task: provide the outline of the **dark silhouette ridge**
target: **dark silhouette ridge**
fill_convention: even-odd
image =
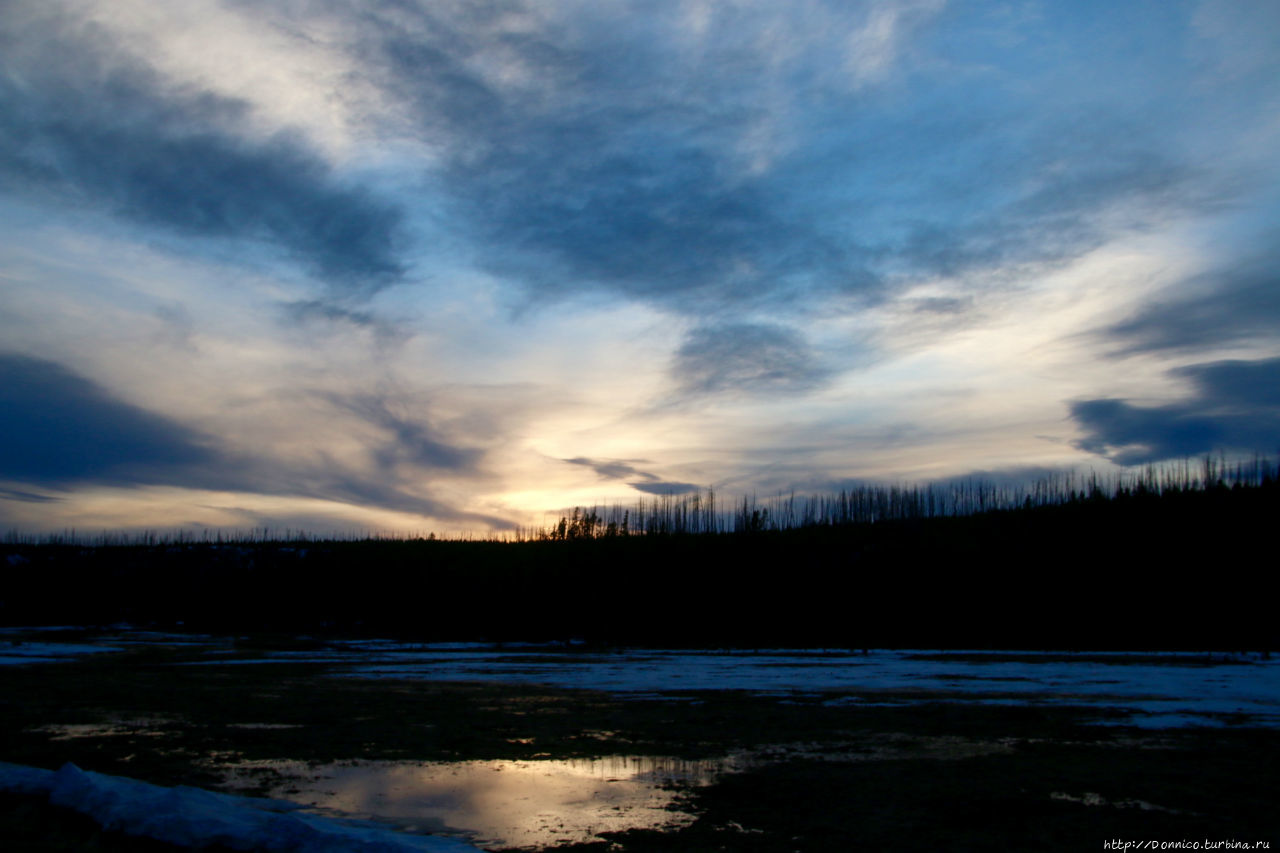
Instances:
[[[1140,479],[1113,492],[1075,490],[1067,501],[980,512],[780,527],[759,508],[744,514],[738,532],[706,535],[644,531],[626,510],[616,522],[592,513],[571,515],[540,539],[509,541],[252,539],[99,545],[15,542],[0,547],[4,576],[0,621],[7,624],[109,624],[122,621],[208,631],[263,631],[388,635],[421,640],[585,640],[596,645],[1118,649],[1275,649],[1280,643],[1270,601],[1259,594],[1256,544],[1270,531],[1280,505],[1280,483],[1270,474],[1254,485],[1213,476],[1196,488],[1151,488]],[[1208,473],[1225,474],[1210,460]]]

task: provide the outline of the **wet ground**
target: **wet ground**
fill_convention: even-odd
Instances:
[[[1107,839],[1280,841],[1279,669],[1255,655],[1075,655],[906,652],[597,652],[584,649],[423,647],[365,641],[334,644],[299,638],[203,638],[78,632],[5,635],[17,665],[0,667],[0,760],[53,768],[67,761],[100,772],[293,799],[323,812],[379,819],[408,832],[454,833],[486,848],[606,850],[1097,849]]]

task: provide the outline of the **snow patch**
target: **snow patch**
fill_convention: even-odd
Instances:
[[[221,844],[234,849],[310,853],[474,853],[477,848],[455,839],[404,834],[370,822],[342,820],[298,813],[299,805],[276,800],[235,796],[184,786],[169,788],[128,778],[83,771],[70,762],[56,772],[0,762],[0,791],[47,796],[51,804],[89,815],[105,829],[191,847]]]
[[[15,665],[66,662],[84,655],[122,651],[119,647],[82,643],[36,642],[24,642],[14,640],[0,644],[0,665]]]

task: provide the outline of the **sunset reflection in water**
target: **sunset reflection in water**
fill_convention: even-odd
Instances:
[[[707,785],[722,773],[737,768],[734,757],[712,761],[692,761],[656,756],[608,756],[587,759],[466,761],[447,763],[359,762],[310,766],[296,762],[251,762],[228,768],[230,784],[245,783],[254,773],[271,769],[290,780],[272,791],[271,795],[329,812],[390,822],[408,831],[463,834],[476,844],[507,847],[536,847],[590,840],[600,833],[633,829],[672,829],[692,822],[693,816],[679,811],[671,784]]]

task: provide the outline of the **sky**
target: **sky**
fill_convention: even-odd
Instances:
[[[1270,0],[1032,1],[512,0],[2,0],[0,21],[0,529],[23,531],[251,528],[486,535],[542,523],[562,508],[715,488],[720,495],[812,493],[855,482],[922,483],[981,472],[1099,471],[1214,453],[1277,453],[1280,423],[1280,5]]]

